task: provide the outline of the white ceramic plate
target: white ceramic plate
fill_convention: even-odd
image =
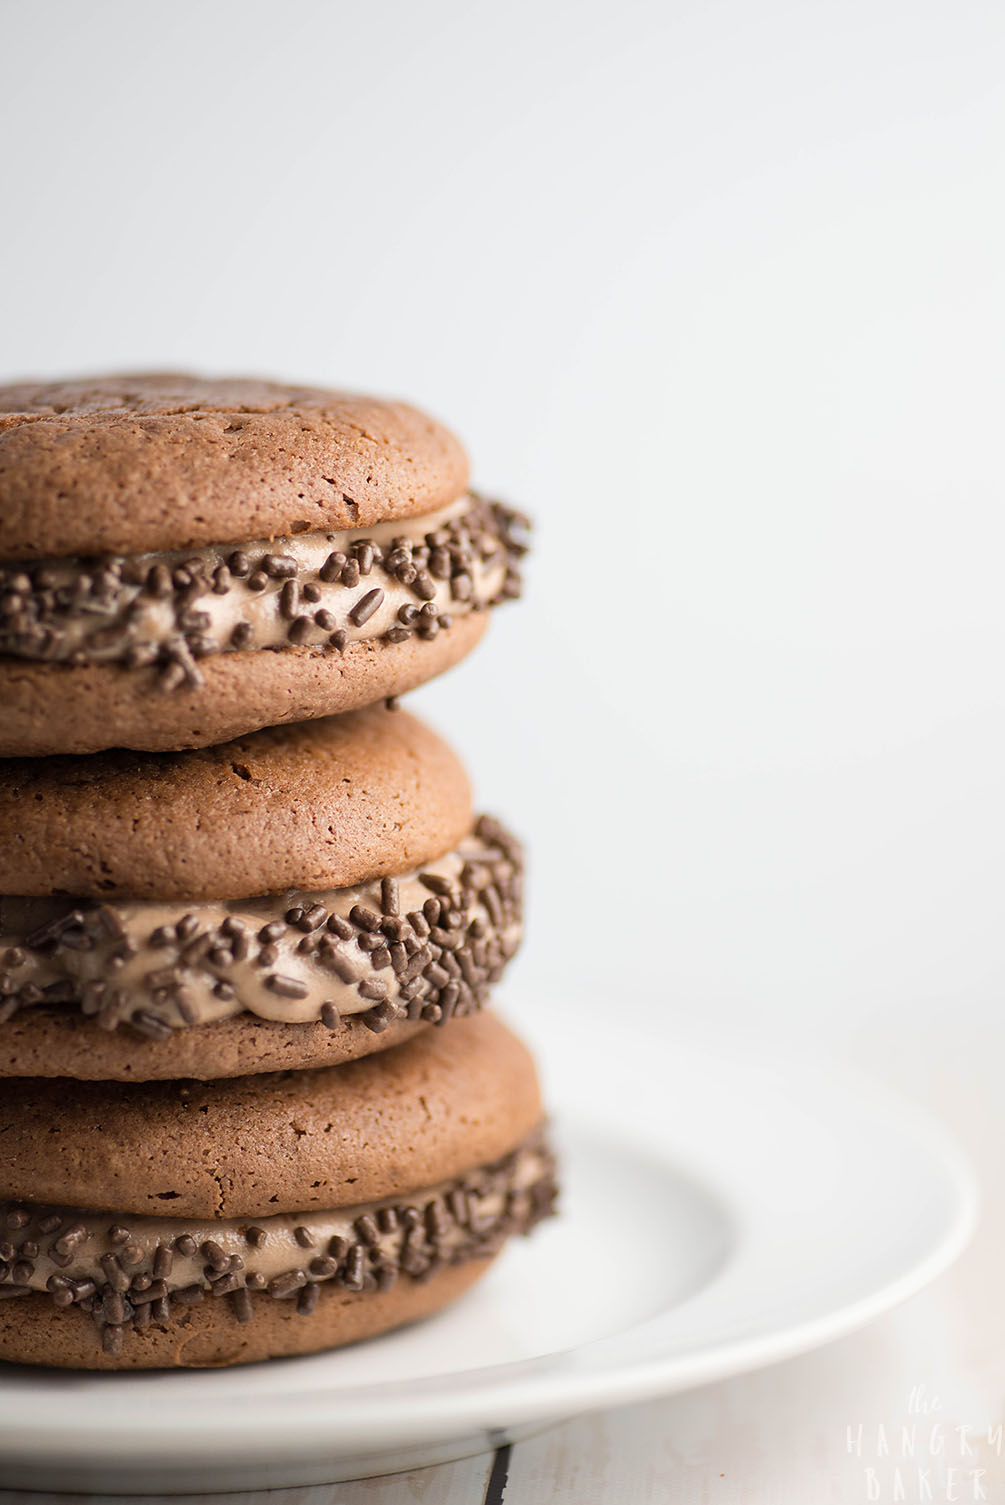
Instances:
[[[419,1326],[339,1353],[223,1371],[92,1377],[12,1368],[0,1371],[0,1479],[9,1487],[139,1493],[248,1489],[325,1482],[419,1466],[488,1449],[573,1413],[683,1389],[774,1361],[840,1336],[911,1294],[943,1269],[965,1245],[976,1202],[969,1170],[935,1127],[915,1111],[852,1077],[815,1068],[754,1064],[685,1048],[613,1058],[610,1045],[574,1047],[567,1029],[547,1054],[566,1184],[561,1217],[506,1252],[485,1282],[451,1310]]]

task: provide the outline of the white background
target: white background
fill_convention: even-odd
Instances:
[[[694,1031],[850,1056],[930,1103],[971,1147],[994,1209],[1005,1177],[999,1071],[1005,1045],[1005,626],[1002,415],[1005,408],[1005,7],[993,0],[560,0],[374,0],[367,2],[7,0],[0,7],[0,376],[158,365],[267,374],[404,395],[447,419],[469,443],[479,484],[532,509],[539,523],[527,600],[502,612],[475,658],[414,698],[469,759],[482,801],[524,832],[532,852],[532,921],[510,999],[546,988],[575,1028],[580,994],[652,1057]],[[766,1501],[855,1498],[840,1444],[846,1420],[900,1417],[909,1385],[928,1382],[959,1420],[999,1419],[1005,1322],[1000,1216],[952,1279],[849,1347],[644,1412],[563,1429],[515,1454],[521,1499],[667,1499],[657,1477],[682,1500]],[[603,1029],[598,1030],[597,1091],[603,1091]],[[455,1498],[476,1498],[462,1469]]]
[[[479,484],[532,509],[539,525],[528,600],[501,613],[478,656],[415,699],[468,756],[483,804],[509,816],[531,844],[533,911],[522,976],[606,988],[617,1016],[658,1022],[668,1038],[694,1021],[846,1047],[950,1019],[998,1030],[1005,962],[1005,714],[1003,550],[1005,7],[970,0],[618,3],[320,3],[7,3],[2,7],[1,366],[9,376],[157,365],[254,372],[402,394],[446,418],[469,443]]]

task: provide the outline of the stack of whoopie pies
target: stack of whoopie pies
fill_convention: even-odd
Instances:
[[[448,746],[391,699],[450,666],[477,644],[493,606],[518,593],[524,519],[469,492],[465,452],[446,430],[409,406],[315,389],[164,375],[0,388],[0,1137],[0,1359],[101,1369],[224,1364],[332,1347],[431,1313],[477,1280],[505,1240],[550,1212],[555,1182],[534,1066],[525,1046],[483,1005],[521,938],[521,850],[500,822],[473,813],[466,774]]]

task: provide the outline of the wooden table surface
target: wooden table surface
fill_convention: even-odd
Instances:
[[[998,1198],[1005,1181],[1005,1112],[997,1079],[1004,1031],[953,1019],[940,1032],[926,1027],[909,1047],[892,1028],[888,1039],[854,1043],[847,1053],[866,1064],[932,1107],[951,1126],[979,1168],[984,1206],[976,1239],[955,1267],[909,1302],[859,1333],[795,1360],[677,1397],[569,1421],[497,1454],[405,1474],[336,1485],[189,1499],[244,1505],[521,1505],[668,1502],[680,1505],[847,1505],[857,1501],[990,1501],[1005,1505],[1005,1223]],[[0,1505],[46,1505],[107,1497],[50,1495],[0,1490]],[[914,1457],[905,1443],[914,1428]]]

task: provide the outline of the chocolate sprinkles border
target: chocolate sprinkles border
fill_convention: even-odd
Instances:
[[[74,1277],[73,1265],[89,1235],[72,1210],[15,1202],[0,1203],[0,1300],[47,1293],[57,1311],[74,1306],[94,1318],[104,1352],[118,1356],[130,1332],[168,1322],[207,1297],[227,1297],[240,1324],[254,1321],[256,1297],[295,1301],[298,1315],[311,1316],[324,1283],[336,1283],[355,1293],[389,1290],[400,1277],[423,1282],[448,1266],[493,1254],[513,1234],[526,1233],[554,1211],[557,1189],[554,1158],[540,1129],[504,1158],[457,1178],[434,1196],[415,1195],[354,1218],[351,1237],[333,1236],[319,1249],[308,1227],[294,1228],[295,1242],[313,1257],[269,1279],[247,1267],[242,1255],[229,1255],[211,1239],[198,1242],[179,1219],[179,1232],[147,1255],[134,1243],[127,1218],[110,1213],[109,1240],[113,1247],[99,1259],[104,1278]],[[172,1289],[170,1280],[176,1254],[190,1259],[198,1255],[203,1262],[203,1282]],[[541,1158],[541,1172],[527,1187],[515,1185],[515,1172],[528,1152]],[[43,1250],[61,1269],[48,1278],[44,1293],[29,1285]],[[267,1240],[267,1231],[250,1220],[243,1231],[251,1262]],[[499,1200],[499,1212],[486,1212],[481,1203]]]

